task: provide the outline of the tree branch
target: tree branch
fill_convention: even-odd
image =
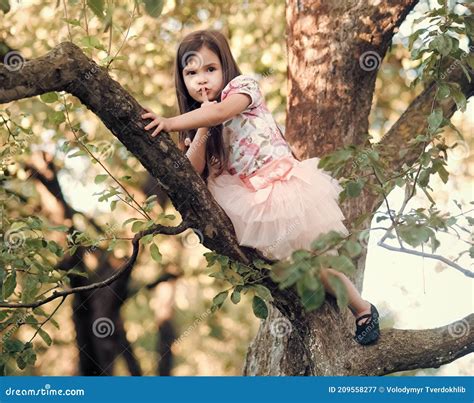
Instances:
[[[384,329],[377,344],[371,347],[363,349],[363,360],[361,360],[361,347],[354,348],[348,355],[348,362],[352,363],[351,371],[360,375],[380,376],[400,371],[404,371],[422,368],[438,368],[474,351],[474,313],[448,325],[436,328],[419,330]]]
[[[388,250],[392,251],[401,252],[417,256],[430,258],[431,259],[438,260],[455,269],[462,273],[467,277],[474,278],[474,273],[466,269],[454,262],[440,255],[423,252],[421,252],[414,250],[408,249],[402,246],[400,247],[396,247],[389,245],[382,241],[380,241],[376,244]]]
[[[404,148],[409,140],[415,137],[416,133],[424,133],[428,128],[427,117],[430,113],[436,90],[436,84],[431,82],[419,96],[417,96],[400,117],[382,138],[380,141],[381,149],[384,154],[380,156],[385,159],[393,171],[398,171],[405,162],[409,167],[416,161],[422,150],[411,147],[406,155],[400,156],[398,151]],[[471,80],[470,83],[460,67],[451,70],[446,81],[455,82],[460,84],[461,90],[467,99],[471,97],[474,93],[474,70],[469,69]],[[456,110],[456,102],[450,97],[439,105],[443,108],[443,114],[446,119],[450,119]],[[373,204],[378,204],[380,199],[376,199]]]
[[[77,46],[69,42],[63,42],[44,56],[24,63],[20,69],[12,69],[0,64],[0,104],[53,91],[66,91],[80,99],[82,103],[95,113],[128,150],[137,157],[145,168],[159,183],[167,193],[176,208],[191,227],[199,229],[203,236],[203,244],[210,249],[247,264],[256,257],[268,261],[256,250],[238,245],[231,221],[212,197],[202,179],[195,171],[187,158],[175,145],[166,132],[152,138],[143,128],[145,124],[140,115],[145,111],[128,92],[109,76],[107,70],[99,66],[85,55]]]
[[[105,287],[112,283],[123,275],[132,270],[137,258],[139,250],[139,241],[143,236],[151,234],[156,234],[175,235],[185,231],[190,225],[183,220],[180,224],[174,227],[168,227],[159,224],[148,229],[137,233],[132,240],[133,251],[131,256],[123,266],[115,273],[104,281],[98,282],[84,286],[76,287],[57,292],[56,291],[50,296],[42,300],[31,303],[14,303],[0,302],[0,307],[15,308],[34,308],[42,305],[62,296],[66,296],[71,294]]]

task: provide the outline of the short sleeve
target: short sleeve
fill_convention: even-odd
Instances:
[[[249,95],[251,99],[251,103],[249,104],[248,109],[254,108],[258,106],[262,103],[263,97],[258,84],[257,80],[249,76],[245,75],[239,75],[230,81],[227,85],[223,90],[221,96],[221,102],[226,98],[232,94],[239,93],[245,94]]]

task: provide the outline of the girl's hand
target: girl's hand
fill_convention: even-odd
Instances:
[[[203,107],[217,103],[217,101],[209,101],[204,87],[203,89],[202,87],[201,92],[204,99],[200,107],[202,108]]]
[[[154,137],[162,131],[169,132],[171,128],[170,125],[170,119],[159,116],[152,112],[150,108],[144,107],[144,109],[148,112],[140,116],[144,119],[153,119],[151,123],[144,127],[145,130],[149,130],[156,126],[157,127],[150,136]]]
[[[202,108],[203,107],[217,103],[217,101],[209,101],[207,95],[207,94],[204,88],[202,88],[201,90],[204,99],[200,107]],[[192,140],[191,139],[187,137],[184,141],[185,146],[190,146],[192,142]],[[209,128],[204,127],[200,129],[205,129],[206,134],[208,129]]]

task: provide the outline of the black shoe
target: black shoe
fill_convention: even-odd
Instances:
[[[357,328],[354,338],[358,343],[362,345],[366,345],[370,344],[374,342],[378,339],[380,335],[379,322],[379,313],[374,305],[370,304],[371,306],[371,313],[362,315],[356,319],[356,324]],[[360,325],[359,324],[360,321],[365,318],[369,318],[367,321]]]

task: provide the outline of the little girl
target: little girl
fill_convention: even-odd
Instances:
[[[146,107],[147,112],[141,116],[145,119],[154,119],[144,128],[148,130],[155,128],[151,135],[155,136],[162,131],[168,132],[179,131],[179,147],[188,157],[195,170],[202,175],[210,192],[232,221],[239,244],[256,248],[270,259],[287,259],[295,249],[310,249],[311,242],[321,234],[334,229],[347,236],[348,231],[342,222],[344,218],[337,201],[342,188],[336,179],[317,167],[320,158],[312,158],[301,161],[294,155],[266,105],[257,81],[250,76],[242,74],[231,53],[227,40],[220,32],[213,30],[200,30],[187,35],[178,47],[175,64],[175,82],[179,107],[181,114],[171,118],[159,117]],[[326,290],[335,296],[334,291],[328,283],[328,275],[338,276],[348,289],[349,307],[356,318],[356,341],[361,344],[370,344],[379,338],[378,312],[374,305],[362,299],[356,288],[345,274],[330,268],[320,270],[320,278]]]

